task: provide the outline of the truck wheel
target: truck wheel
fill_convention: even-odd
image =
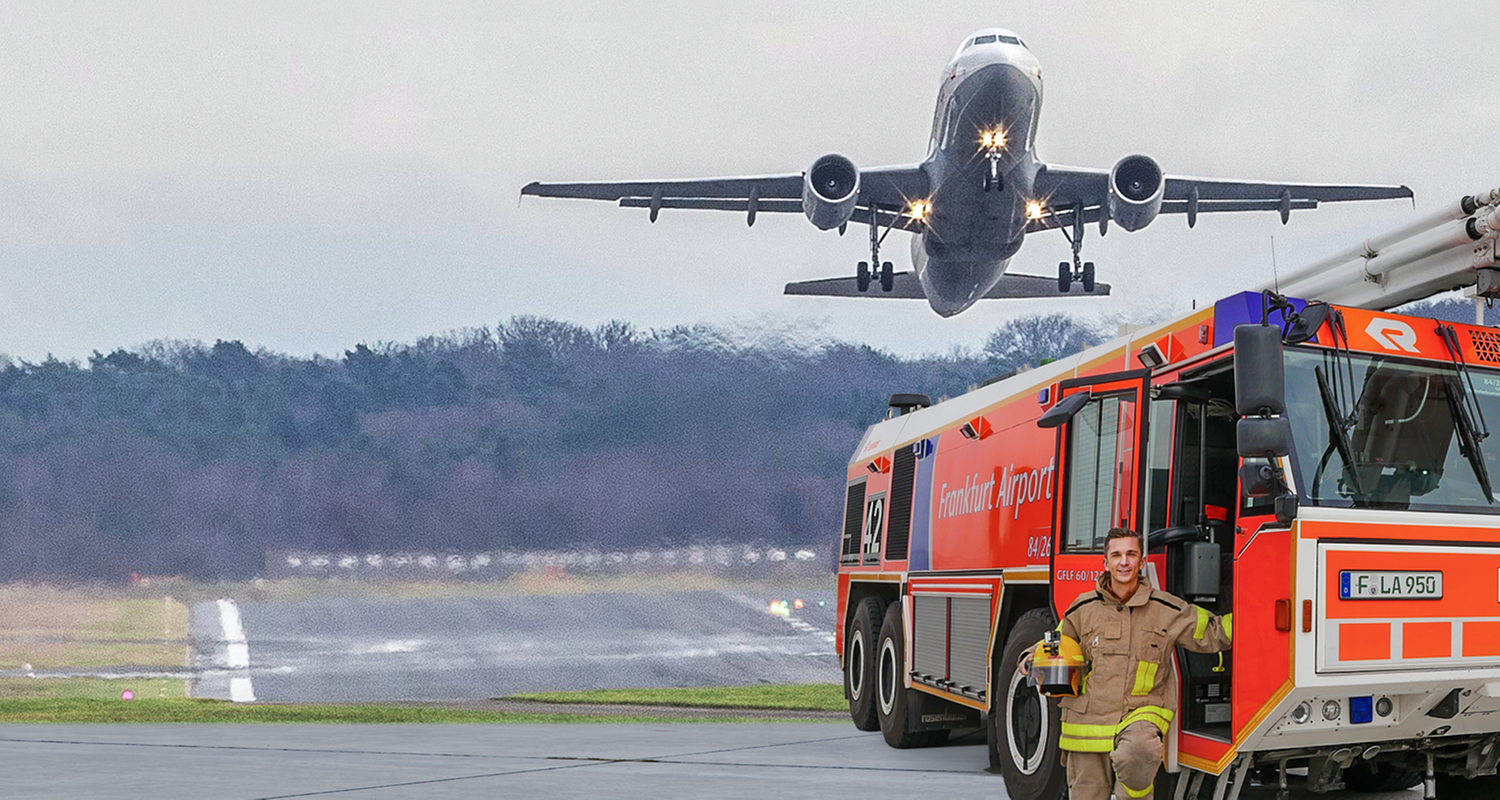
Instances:
[[[1366,762],[1343,770],[1342,779],[1348,789],[1363,793],[1389,792],[1405,790],[1419,785],[1423,778],[1423,770],[1390,763],[1371,764]]]
[[[893,603],[886,609],[875,653],[874,683],[875,701],[880,728],[888,745],[900,749],[925,747],[943,743],[948,739],[948,730],[915,731],[909,715],[914,705],[910,696],[914,691],[903,686],[907,670],[904,660],[905,648],[902,609],[900,603]]]
[[[1044,632],[1056,628],[1056,621],[1049,609],[1035,609],[1022,615],[1013,627],[995,668],[991,689],[992,707],[987,724],[992,727],[989,738],[995,744],[991,762],[997,761],[1009,796],[1031,800],[1061,800],[1067,793],[1066,774],[1059,757],[1060,710],[1056,700],[1044,697],[1014,668],[1021,655],[1042,639]]]
[[[845,677],[851,716],[858,730],[869,731],[879,730],[880,726],[874,694],[875,652],[877,637],[883,621],[883,606],[879,598],[865,597],[859,604],[855,612],[845,651],[846,673]]]

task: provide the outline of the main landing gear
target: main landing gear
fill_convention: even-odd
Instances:
[[[870,262],[860,261],[857,266],[856,281],[857,287],[860,292],[868,291],[873,281],[878,283],[883,293],[892,291],[894,283],[893,263],[888,261],[879,264],[879,270],[872,272]]]
[[[886,261],[881,263],[879,255],[880,244],[886,234],[880,233],[878,210],[872,202],[869,212],[869,243],[871,255],[870,261],[858,261],[856,276],[856,286],[859,292],[867,292],[873,280],[877,280],[882,291],[888,293],[892,291],[894,286],[894,274],[892,262]],[[889,233],[889,226],[884,233]]]
[[[1085,293],[1092,293],[1095,288],[1095,266],[1093,262],[1082,262],[1080,258],[1084,232],[1083,207],[1080,203],[1074,205],[1072,231],[1071,236],[1067,228],[1060,228],[1071,247],[1072,263],[1064,261],[1059,263],[1058,274],[1058,288],[1060,293],[1069,293],[1073,281],[1079,280]]]

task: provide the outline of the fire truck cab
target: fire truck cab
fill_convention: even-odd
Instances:
[[[890,416],[867,430],[848,466],[839,575],[839,654],[853,722],[899,748],[941,744],[951,730],[982,727],[1011,798],[1053,800],[1067,793],[1057,747],[1059,711],[1016,670],[1016,661],[1103,572],[1103,535],[1115,525],[1144,532],[1150,583],[1220,615],[1233,612],[1234,650],[1221,654],[1175,653],[1181,695],[1156,796],[1233,798],[1255,783],[1286,789],[1294,767],[1313,791],[1399,789],[1426,782],[1429,796],[1477,797],[1500,791],[1500,508],[1493,489],[1500,448],[1488,425],[1500,425],[1500,330],[1246,291],[1161,326],[1123,329],[1118,339],[933,405],[919,395],[893,396]]]

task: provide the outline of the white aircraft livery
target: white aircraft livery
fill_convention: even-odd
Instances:
[[[1045,164],[1034,153],[1043,90],[1041,65],[1016,33],[993,27],[968,36],[944,68],[926,158],[920,164],[862,169],[837,153],[818,158],[804,173],[683,180],[554,183],[534,182],[522,188],[522,195],[619,201],[620,206],[646,208],[653,223],[662,208],[738,211],[753,225],[759,212],[802,212],[818,229],[843,231],[850,221],[869,226],[870,261],[859,262],[855,276],[788,283],[785,294],[857,297],[924,298],[940,316],[952,316],[987,298],[1108,295],[1109,285],[1095,282],[1094,263],[1080,261],[1085,224],[1097,222],[1101,236],[1112,222],[1129,231],[1141,230],[1162,213],[1183,214],[1191,228],[1201,212],[1278,211],[1284,224],[1293,210],[1314,208],[1321,202],[1413,197],[1408,186],[1284,183],[1171,176],[1147,155],[1128,155],[1107,170]],[[1072,261],[1060,263],[1056,278],[1005,272],[1028,232],[1059,228],[1071,243]],[[912,272],[897,272],[879,257],[885,235],[897,229],[912,233]]]

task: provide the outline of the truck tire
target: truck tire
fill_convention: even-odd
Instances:
[[[1023,614],[1011,629],[996,665],[991,688],[992,709],[987,718],[989,739],[993,744],[991,756],[1003,776],[1008,796],[1033,800],[1061,800],[1067,793],[1066,775],[1059,756],[1060,711],[1057,700],[1043,697],[1015,668],[1021,654],[1041,640],[1044,633],[1056,627],[1056,621],[1049,609],[1034,609]]]
[[[902,605],[893,602],[886,610],[875,652],[875,666],[872,674],[874,697],[880,728],[887,744],[893,748],[902,749],[932,746],[946,742],[949,732],[945,730],[916,731],[914,721],[908,716],[917,704],[910,695],[916,691],[905,687],[906,664]]]
[[[874,695],[875,645],[883,620],[884,607],[879,598],[867,597],[860,601],[855,611],[845,649],[845,681],[849,702],[850,714],[857,729],[864,731],[875,731],[881,729]]]
[[[1414,787],[1422,783],[1423,770],[1407,766],[1390,763],[1371,764],[1365,762],[1343,770],[1342,779],[1348,789],[1363,793],[1389,792],[1398,791]]]

